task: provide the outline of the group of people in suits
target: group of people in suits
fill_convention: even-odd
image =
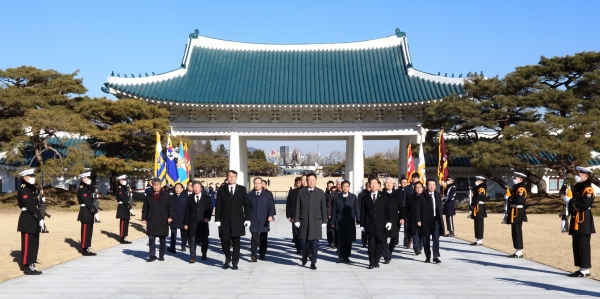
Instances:
[[[439,239],[448,227],[447,237],[454,236],[455,197],[456,193],[455,179],[449,176],[444,185],[444,195],[437,191],[436,180],[430,179],[423,185],[419,174],[414,172],[409,181],[403,177],[396,189],[391,178],[385,178],[382,185],[378,178],[370,177],[363,191],[357,195],[350,192],[350,182],[342,179],[328,183],[325,191],[316,187],[317,175],[312,173],[294,179],[294,187],[288,194],[286,205],[286,217],[292,225],[292,241],[304,267],[310,261],[310,269],[316,270],[319,245],[323,228],[327,228],[329,246],[337,249],[338,263],[349,263],[358,228],[360,228],[364,246],[368,247],[369,269],[380,268],[379,261],[383,258],[383,264],[389,264],[394,250],[399,243],[400,226],[404,225],[404,247],[412,248],[419,256],[424,248],[426,263],[441,263]],[[207,259],[209,223],[214,213],[224,258],[223,268],[237,270],[240,257],[240,239],[248,228],[251,234],[251,262],[265,259],[268,233],[275,214],[274,198],[265,181],[258,177],[253,180],[253,190],[247,192],[245,187],[237,184],[237,172],[229,169],[226,181],[218,188],[215,205],[199,181],[190,182],[185,189],[182,184],[175,184],[173,192],[162,187],[162,181],[156,178],[151,181],[151,189],[144,198],[141,218],[146,227],[149,243],[149,262],[164,260],[165,251],[174,252],[178,230],[182,238],[181,250],[185,251],[188,243],[190,251],[190,263],[196,263],[196,245],[201,244],[202,261]],[[591,184],[589,169],[577,166],[576,184],[572,188],[572,196],[565,195],[563,199],[569,210],[570,221],[569,234],[572,235],[574,263],[579,269],[569,277],[588,277],[591,266],[590,239],[595,230],[591,208],[594,201],[594,190]],[[25,274],[38,275],[43,273],[35,269],[39,246],[39,234],[44,227],[44,221],[39,209],[39,201],[43,200],[35,186],[35,169],[28,169],[19,174],[22,180],[18,192],[18,205],[21,210],[18,226],[21,237],[21,262]],[[528,176],[514,171],[513,184],[506,196],[507,208],[506,223],[511,225],[511,235],[515,252],[508,257],[522,258],[523,242],[522,223],[528,221],[524,205],[528,195],[523,182]],[[81,224],[81,253],[85,256],[95,256],[90,250],[95,219],[99,210],[94,206],[90,172],[81,173],[77,198],[80,208],[77,219]],[[476,176],[475,190],[471,194],[469,217],[474,221],[475,241],[470,245],[479,246],[483,244],[486,193],[486,177]],[[115,191],[120,242],[126,245],[130,217],[135,215],[131,207],[126,175],[120,175]],[[166,250],[166,237],[171,235],[170,247]],[[159,238],[159,254],[156,256],[156,238]]]

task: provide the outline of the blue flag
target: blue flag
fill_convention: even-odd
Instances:
[[[187,185],[189,178],[188,179],[187,169],[187,165],[185,155],[184,147],[182,142],[180,140],[179,149],[179,155],[177,163],[178,178],[179,178],[178,182],[183,184],[184,186]]]
[[[165,180],[166,170],[166,165],[163,156],[162,147],[160,141],[160,136],[159,132],[156,132],[156,141],[157,139],[156,146],[155,158],[154,169],[154,176],[157,178],[161,179],[161,185],[164,186],[166,182]]]
[[[166,165],[166,179],[169,184],[174,185],[177,183],[178,179],[178,175],[176,163],[175,164],[174,158],[173,151],[170,139],[168,136],[167,143]]]

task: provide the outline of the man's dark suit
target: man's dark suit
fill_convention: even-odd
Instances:
[[[375,202],[373,199],[373,193],[366,194],[362,197],[360,216],[361,220],[360,222],[361,226],[365,231],[367,235],[368,250],[369,262],[370,266],[374,267],[378,266],[378,262],[382,255],[382,247],[386,237],[386,230],[385,226],[390,220],[389,201],[388,197],[383,195],[382,192],[377,192]]]
[[[404,213],[404,207],[402,203],[403,202],[404,190],[402,189],[394,190],[389,193],[385,188],[382,192],[384,196],[387,196],[389,201],[390,207],[390,221],[392,225],[392,229],[387,231],[387,238],[390,238],[388,245],[387,241],[383,246],[383,256],[386,261],[390,261],[392,256],[393,251],[395,247],[399,242],[399,235],[400,225],[399,220],[405,218]]]
[[[425,255],[428,261],[431,257],[431,246],[430,235],[433,240],[433,257],[437,259],[440,255],[439,250],[439,237],[444,234],[445,229],[442,215],[443,206],[441,193],[434,191],[435,205],[435,215],[434,212],[434,207],[433,203],[434,201],[431,196],[429,191],[425,191],[423,196],[421,198],[420,205],[421,225],[419,232],[422,243],[424,247]]]
[[[356,239],[356,223],[358,223],[360,219],[360,207],[356,195],[349,193],[344,198],[344,194],[336,192],[336,196],[332,202],[332,217],[331,219],[335,229],[337,230],[338,242],[338,257],[347,262],[351,253],[352,244]]]
[[[288,195],[286,202],[286,218],[291,219],[292,227],[292,242],[294,242],[297,252],[301,251],[300,242],[298,236],[298,228],[294,224],[296,210],[296,206],[298,194],[299,190],[304,187],[300,187],[291,190]]]
[[[202,256],[205,257],[208,249],[209,223],[203,221],[206,219],[211,220],[213,207],[210,195],[202,194],[198,194],[200,198],[199,202],[196,202],[196,193],[188,196],[184,215],[183,224],[187,226],[187,230],[190,250],[190,257],[195,258],[196,256],[196,241],[200,239]]]
[[[227,184],[223,184],[217,191],[217,195],[215,213],[215,221],[220,223],[220,228],[221,246],[226,258],[226,263],[231,262],[235,267],[239,261],[240,245],[240,237],[245,235],[244,221],[249,221],[249,216],[246,212],[248,208],[247,192],[245,187],[237,184],[233,186],[233,198],[230,194],[230,190],[231,186]],[[233,244],[233,257],[230,248],[230,244]]]
[[[299,222],[300,224],[298,236],[300,240],[302,248],[302,260],[304,265],[308,256],[308,245],[311,249],[311,266],[314,266],[317,260],[318,244],[319,241],[322,237],[322,224],[327,224],[326,196],[322,189],[314,188],[311,192],[308,187],[300,189],[296,205],[295,222]]]

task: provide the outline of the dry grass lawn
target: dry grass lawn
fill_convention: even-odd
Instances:
[[[566,233],[560,233],[560,218],[555,214],[527,214],[528,222],[523,224],[524,247],[523,252],[525,258],[544,264],[567,271],[572,272],[579,269],[573,265],[573,259],[571,243],[571,236]],[[505,224],[501,224],[502,214],[488,213],[488,217],[485,220],[485,227],[483,245],[510,254],[514,253],[511,236],[510,225]],[[467,212],[459,212],[455,217],[455,234],[458,238],[469,241],[475,241],[474,235],[473,220],[467,218]],[[600,281],[600,261],[600,255],[598,251],[600,248],[600,235],[594,234],[591,239],[592,255],[592,262],[591,277]]]

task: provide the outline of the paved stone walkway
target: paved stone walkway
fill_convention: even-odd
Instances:
[[[211,223],[212,242],[208,254],[209,260],[203,263],[188,264],[189,256],[185,253],[167,254],[164,262],[147,263],[147,238],[139,239],[129,245],[121,245],[100,251],[96,257],[83,257],[46,269],[42,276],[23,276],[0,284],[0,298],[188,298],[193,297],[210,298],[415,298],[531,298],[600,297],[600,282],[589,279],[577,279],[565,277],[565,272],[524,259],[510,259],[503,253],[484,247],[470,247],[466,242],[452,238],[441,238],[441,264],[423,264],[424,255],[415,256],[412,250],[396,250],[392,263],[373,270],[366,269],[367,263],[366,250],[355,244],[352,255],[353,264],[336,264],[337,256],[332,249],[319,250],[318,270],[314,271],[300,265],[299,256],[295,254],[290,241],[291,226],[283,217],[279,216],[272,226],[266,260],[255,263],[249,262],[249,237],[242,238],[242,257],[238,271],[221,269],[223,258],[216,235],[216,227]],[[284,206],[278,203],[277,208],[280,215],[284,215]]]

